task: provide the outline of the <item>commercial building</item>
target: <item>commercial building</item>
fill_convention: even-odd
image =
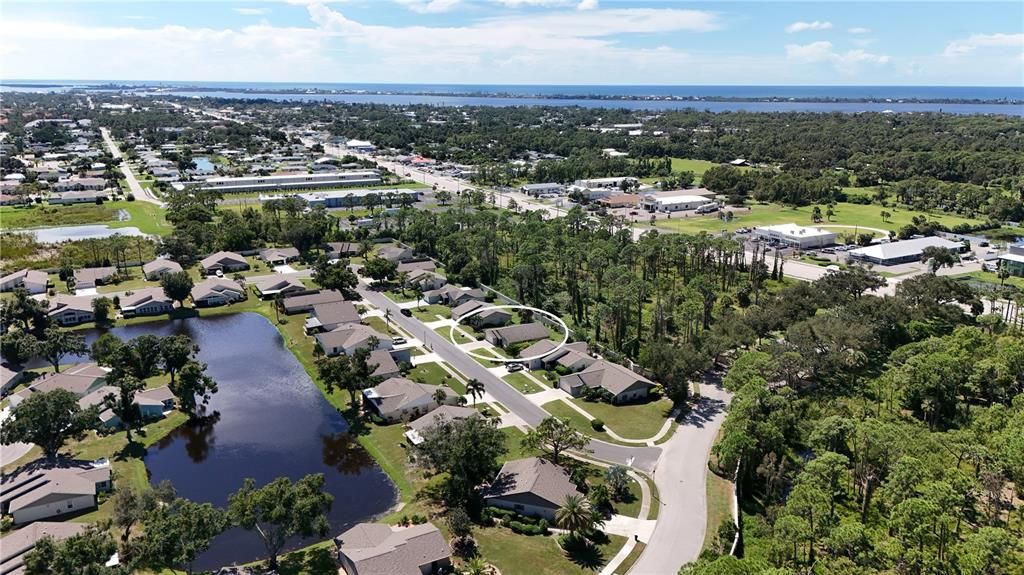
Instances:
[[[651,195],[644,197],[640,204],[642,208],[650,212],[672,212],[693,210],[705,205],[714,202],[706,197],[682,193],[684,194],[662,195]]]
[[[310,192],[295,194],[295,196],[305,200],[310,207],[321,206],[328,208],[342,208],[363,205],[366,201],[367,196],[375,195],[379,201],[389,195],[393,197],[396,204],[402,196],[409,197],[414,202],[419,200],[421,194],[430,190],[426,188],[401,188],[397,189],[362,189],[316,192]],[[269,198],[260,197],[262,202]]]
[[[565,186],[558,183],[536,183],[532,184],[526,184],[520,187],[521,192],[535,197],[546,194],[563,194],[565,191]]]
[[[583,188],[594,189],[614,189],[612,188],[620,189],[625,185],[631,186],[639,181],[634,177],[607,177],[605,178],[582,179],[576,181],[575,185]]]
[[[379,185],[382,181],[378,170],[355,170],[353,171],[320,173],[310,174],[306,173],[270,176],[218,177],[206,179],[200,188],[206,190],[214,190],[225,193],[255,192],[320,188],[350,187]]]
[[[962,250],[964,246],[961,242],[950,241],[939,237],[933,236],[900,241],[877,244],[849,251],[849,258],[885,266],[911,262],[920,261],[922,252],[927,248],[932,247],[944,248],[953,251],[958,252]]]
[[[790,247],[804,249],[825,247],[836,243],[836,233],[819,228],[801,226],[794,223],[758,227],[753,229],[753,235],[764,240],[778,242]]]
[[[1024,241],[1010,247],[1008,252],[997,256],[1001,266],[1009,272],[1012,276],[1024,277]]]

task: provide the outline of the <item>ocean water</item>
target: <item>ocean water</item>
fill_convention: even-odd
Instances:
[[[63,91],[111,84],[162,89],[154,93],[182,96],[233,98],[262,98],[280,101],[326,101],[352,103],[515,106],[520,105],[549,105],[660,110],[681,109],[704,109],[717,112],[741,110],[757,112],[783,111],[838,112],[942,112],[962,114],[1004,114],[1024,116],[1024,86],[1005,87],[935,86],[767,86],[703,85],[699,86],[627,85],[544,85],[329,83],[120,81],[114,80],[6,80],[0,82],[0,90],[29,91]],[[348,92],[335,94],[275,93],[281,90],[311,90]],[[952,103],[908,102],[904,100],[981,100],[985,103],[959,102]],[[797,102],[790,99],[833,99],[846,101]],[[704,101],[699,98],[730,98],[735,100]],[[616,96],[639,99],[597,99]],[[662,98],[687,98],[699,100],[666,100]],[[11,84],[33,84],[20,86],[3,86],[4,82]],[[871,99],[867,103],[848,100]]]

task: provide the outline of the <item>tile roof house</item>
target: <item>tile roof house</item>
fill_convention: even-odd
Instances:
[[[19,288],[25,289],[30,294],[38,294],[45,293],[49,284],[49,278],[46,272],[39,270],[35,270],[23,269],[0,278],[0,292],[4,292],[13,291]]]
[[[24,560],[26,555],[33,550],[39,541],[47,537],[57,541],[63,540],[82,533],[87,529],[88,524],[73,522],[54,522],[38,521],[12,532],[9,532],[0,539],[0,550],[4,551],[0,562],[0,572],[4,575],[23,575],[25,571]]]
[[[443,535],[437,527],[429,523],[404,527],[370,523],[360,523],[334,538],[338,559],[346,575],[428,575],[448,570],[451,566],[451,551]]]
[[[183,269],[181,265],[171,260],[163,258],[158,258],[143,265],[143,271],[145,278],[151,281],[155,281],[160,279],[167,274],[181,272]]]
[[[582,371],[560,377],[558,387],[575,397],[582,395],[586,388],[594,389],[598,388],[606,390],[612,394],[614,403],[626,402],[645,398],[654,384],[646,378],[618,364],[603,360],[598,360]]]
[[[298,279],[291,276],[273,276],[258,281],[253,284],[254,289],[261,299],[271,299],[279,294],[284,297],[295,294],[303,293],[309,291],[304,284]]]
[[[550,334],[544,325],[538,322],[513,325],[503,327],[488,329],[484,331],[486,340],[496,346],[501,347],[539,339],[548,338]]]
[[[79,269],[74,272],[75,284],[75,289],[90,289],[106,283],[118,272],[116,267],[109,267],[86,268]]]
[[[232,272],[245,270],[249,268],[249,264],[247,260],[239,254],[232,252],[221,251],[211,255],[201,260],[200,264],[205,273],[209,275],[219,270],[223,272]]]
[[[299,258],[300,255],[298,249],[293,247],[286,247],[284,248],[269,248],[265,249],[260,252],[260,258],[269,265],[284,265]]]
[[[437,390],[443,390],[447,398],[443,403],[451,405],[456,403],[459,397],[453,390],[445,386],[437,386],[418,383],[401,377],[393,377],[372,388],[363,390],[364,404],[386,420],[392,422],[417,418],[440,406],[433,397]]]
[[[376,338],[378,343],[373,349],[391,349],[393,345],[391,338],[365,325],[354,323],[343,325],[332,331],[320,333],[315,335],[318,344],[326,356],[332,356],[342,354],[351,355],[357,349],[369,346],[371,338]]]
[[[319,304],[313,306],[309,316],[305,323],[305,329],[307,333],[322,332],[330,332],[346,324],[358,324],[361,318],[354,304],[347,301],[339,301],[331,303]]]
[[[596,361],[588,352],[588,346],[586,342],[574,342],[558,347],[558,343],[550,339],[544,339],[534,343],[520,351],[518,355],[519,358],[534,358],[527,361],[530,370],[554,368],[559,365],[571,372],[578,371],[587,367]]]
[[[47,315],[50,319],[65,327],[76,325],[94,320],[94,315],[92,307],[92,298],[85,296],[74,296],[59,294],[48,300],[49,304]]]
[[[461,406],[443,405],[412,421],[407,424],[407,430],[404,434],[408,441],[413,445],[420,445],[424,440],[423,435],[430,429],[442,422],[447,421],[455,421],[472,417],[480,416],[480,412],[475,409]]]
[[[524,515],[541,517],[554,521],[555,514],[569,496],[581,496],[565,469],[542,458],[532,457],[509,461],[504,464],[494,480],[486,489],[484,493],[485,504],[518,512]]]
[[[119,307],[123,316],[127,317],[149,315],[155,315],[173,312],[173,300],[167,296],[162,288],[155,287],[136,290],[119,298]]]
[[[55,462],[40,459],[19,468],[0,479],[0,512],[13,516],[16,525],[96,508],[97,493],[111,490],[111,467],[107,460],[93,462],[76,460],[59,460]]]
[[[326,290],[303,295],[293,296],[286,298],[280,302],[281,309],[287,314],[293,314],[311,311],[315,305],[335,303],[345,301],[343,295],[337,290]]]
[[[191,292],[191,297],[195,306],[204,307],[222,305],[233,302],[246,299],[245,289],[235,281],[225,278],[211,277],[194,286]]]

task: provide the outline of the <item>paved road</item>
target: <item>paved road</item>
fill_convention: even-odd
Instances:
[[[447,363],[469,377],[483,382],[488,393],[529,425],[534,426],[550,414],[532,403],[519,392],[491,373],[447,339],[426,327],[417,319],[401,315],[399,306],[382,294],[371,290],[361,284],[356,290],[361,296],[379,309],[391,311],[391,320],[424,343]],[[661,449],[657,447],[627,447],[594,440],[588,445],[594,458],[634,467],[649,472],[654,470],[661,454]]]
[[[661,507],[653,534],[640,558],[630,571],[631,574],[645,575],[676,574],[682,565],[696,560],[701,550],[706,530],[718,528],[707,525],[706,476],[708,455],[725,416],[725,409],[730,399],[730,395],[719,386],[722,374],[708,374],[701,388],[702,400],[679,427],[672,438],[662,446],[663,450],[654,477],[659,493]]]
[[[111,136],[107,128],[101,128],[101,134],[112,156],[116,159],[120,159],[121,162],[119,167],[127,181],[131,192],[137,200],[144,201],[161,206],[164,203],[147,189],[141,186],[128,165],[127,160],[124,156]]]

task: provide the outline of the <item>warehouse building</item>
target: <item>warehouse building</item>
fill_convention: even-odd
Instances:
[[[384,203],[384,198],[390,194],[395,199],[391,200],[397,204],[401,196],[409,196],[414,203],[420,198],[420,194],[431,190],[427,188],[403,188],[399,189],[367,189],[345,190],[300,193],[293,196],[304,199],[310,207],[321,206],[328,208],[339,208],[364,205],[366,197],[372,194],[377,196],[380,203]],[[261,201],[269,199],[261,196]]]
[[[693,195],[682,193],[681,194],[665,195],[650,195],[645,197],[641,203],[641,207],[649,212],[672,212],[693,210],[710,203],[714,201],[704,196]]]
[[[260,192],[265,191],[368,186],[380,185],[382,181],[378,170],[354,170],[342,172],[316,173],[312,174],[306,173],[268,176],[222,177],[209,178],[202,184],[201,189],[219,191],[225,193]]]
[[[877,244],[849,251],[850,258],[885,266],[911,262],[920,261],[923,250],[930,247],[941,247],[951,251],[960,252],[964,247],[962,243],[951,241],[938,237],[924,237],[914,239]]]
[[[753,230],[753,235],[769,242],[773,241],[781,243],[789,247],[803,249],[818,248],[836,244],[836,233],[814,227],[807,227],[798,225],[794,223],[758,227]]]

